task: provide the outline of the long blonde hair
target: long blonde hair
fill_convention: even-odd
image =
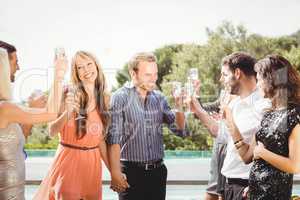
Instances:
[[[10,83],[11,85],[10,78],[10,66],[8,58],[8,54],[6,50],[2,48],[0,48],[0,78],[1,82],[0,87],[0,100],[10,100],[11,98],[11,94]]]
[[[81,95],[79,96],[80,102],[80,115],[84,116],[84,119],[80,119],[76,121],[76,127],[77,129],[76,134],[79,139],[83,137],[86,133],[87,127],[86,128],[87,111],[88,95],[83,86],[82,82],[79,78],[78,72],[76,64],[76,60],[78,57],[85,58],[89,58],[94,61],[97,68],[97,76],[94,87],[96,100],[96,108],[100,116],[102,123],[104,136],[106,136],[108,124],[109,124],[109,115],[108,111],[109,105],[109,94],[106,89],[106,84],[105,77],[100,64],[94,55],[88,52],[84,51],[78,51],[73,58],[72,62],[71,77],[72,84],[75,85],[77,92]]]

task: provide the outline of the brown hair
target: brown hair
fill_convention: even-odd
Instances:
[[[140,52],[142,53],[138,53],[133,56],[128,63],[128,71],[138,71],[138,67],[139,63],[144,61],[145,62],[157,62],[157,58],[156,57],[153,53],[149,52]]]
[[[287,106],[290,104],[295,104],[300,105],[300,77],[299,72],[297,72],[295,68],[291,65],[289,61],[282,56],[278,55],[269,55],[264,58],[258,61],[255,66],[255,69],[262,78],[264,82],[264,89],[265,97],[270,98],[272,102],[272,107],[273,109],[277,108],[281,106]]]
[[[11,98],[10,80],[10,68],[8,56],[6,49],[4,49],[0,47],[0,78],[1,82],[0,87],[0,100],[10,100]]]
[[[228,65],[231,71],[233,71],[238,68],[247,76],[256,76],[256,73],[254,69],[254,66],[256,62],[256,59],[249,54],[244,52],[235,52],[227,56],[222,59],[221,65]]]
[[[10,54],[17,51],[15,47],[16,46],[14,46],[3,41],[0,41],[0,47],[6,49],[7,52],[9,57],[12,56]]]
[[[88,52],[84,51],[77,51],[72,61],[72,70],[71,79],[76,88],[76,90],[79,94],[80,104],[80,113],[84,118],[76,121],[76,125],[77,131],[76,130],[77,138],[80,139],[85,136],[87,129],[87,111],[88,95],[84,88],[82,83],[79,77],[76,64],[76,60],[78,57],[89,58],[94,61],[97,68],[97,76],[94,87],[95,92],[96,104],[96,108],[100,116],[102,123],[105,137],[106,136],[108,124],[109,124],[109,116],[108,112],[109,96],[108,92],[106,90],[106,84],[105,77],[101,68],[100,64],[97,60],[95,56]]]

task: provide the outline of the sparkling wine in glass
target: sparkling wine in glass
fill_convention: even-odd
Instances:
[[[190,106],[194,91],[193,85],[191,81],[190,80],[189,78],[188,80],[184,85],[183,91],[184,95],[184,104],[186,108],[186,114],[192,113],[191,112]]]
[[[65,49],[62,47],[56,47],[54,51],[55,51],[55,59],[62,59],[66,57]]]
[[[198,72],[198,68],[190,68],[189,71],[189,75],[188,75],[192,82],[193,81],[197,81],[199,79]]]
[[[230,100],[230,94],[228,90],[224,89],[223,88],[220,92],[220,116],[223,117],[224,115],[223,109],[227,104],[228,106],[228,104]]]
[[[79,99],[78,93],[77,92],[77,88],[73,85],[68,85],[67,90],[68,96],[73,96],[71,97],[75,100],[73,101],[78,101]],[[82,115],[81,115],[80,111],[75,114],[77,114],[77,118],[76,116],[75,120],[83,119],[86,117]],[[76,110],[72,110],[69,112],[73,112]]]
[[[177,81],[173,81],[175,82],[172,82],[172,92],[174,97],[177,98],[181,96],[182,90],[182,83]]]
[[[199,84],[198,68],[190,68],[188,72],[188,80],[191,81],[193,88],[193,96],[194,96],[198,98],[199,96],[197,95],[197,91],[195,91],[199,88],[197,88],[197,84]]]

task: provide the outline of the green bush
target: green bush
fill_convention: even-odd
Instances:
[[[50,137],[47,130],[47,124],[39,124],[41,125],[36,125],[32,128],[31,133],[31,135],[27,138],[27,142],[25,145],[25,149],[56,149],[58,145],[58,136],[57,136],[53,138]]]

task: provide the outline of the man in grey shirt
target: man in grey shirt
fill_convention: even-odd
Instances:
[[[216,131],[218,130],[215,130],[209,129],[210,133],[214,140],[210,165],[209,177],[208,181],[208,185],[206,189],[205,200],[217,200],[222,199],[225,183],[225,177],[221,175],[221,170],[226,153],[226,151],[227,141],[222,140],[218,135]],[[220,99],[218,99],[214,102],[202,104],[200,100],[199,102],[203,109],[207,112],[209,116],[213,118],[215,116],[219,117],[220,113]]]
[[[166,191],[167,169],[163,162],[164,153],[162,124],[167,124],[170,129],[176,134],[184,137],[187,133],[184,131],[185,121],[184,113],[171,110],[165,98],[159,91],[155,90],[158,73],[156,58],[153,53],[138,53],[129,61],[128,66],[132,81],[116,91],[111,98],[111,122],[107,139],[109,159],[111,167],[112,187],[115,191],[119,191],[119,200],[164,200],[166,195]],[[180,98],[175,100],[176,107],[180,107]]]

